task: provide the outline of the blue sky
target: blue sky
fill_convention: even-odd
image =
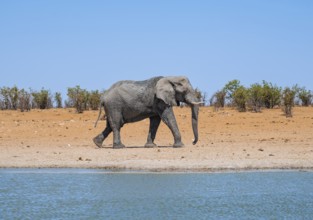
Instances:
[[[0,86],[11,86],[16,85],[21,88],[30,88],[38,90],[44,87],[54,92],[61,91],[65,96],[67,87],[78,85],[89,90],[102,89],[107,88],[116,81],[126,79],[141,80],[160,75],[187,75],[194,86],[206,92],[210,96],[232,79],[239,79],[243,85],[248,86],[253,83],[265,80],[281,86],[291,86],[297,83],[313,91],[313,1],[263,0],[249,0],[189,1],[179,0],[139,1],[135,0],[91,1],[68,0],[40,1],[0,1]]]

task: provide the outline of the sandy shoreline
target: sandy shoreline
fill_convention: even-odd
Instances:
[[[122,130],[122,141],[127,146],[125,149],[115,150],[111,148],[112,140],[112,134],[104,143],[104,148],[98,149],[92,142],[92,138],[98,134],[105,127],[105,122],[101,121],[97,128],[93,128],[94,122],[97,117],[98,111],[88,111],[82,114],[75,114],[73,110],[66,109],[36,110],[23,113],[16,111],[0,111],[0,168],[92,168],[112,170],[162,171],[195,172],[205,172],[228,171],[282,169],[313,170],[313,107],[299,107],[294,109],[294,118],[284,118],[280,109],[265,110],[261,113],[239,113],[231,109],[226,109],[215,112],[209,106],[200,109],[199,140],[196,146],[191,144],[193,138],[189,108],[176,108],[175,113],[185,146],[184,148],[172,148],[173,138],[168,128],[163,123],[160,127],[156,138],[157,148],[144,148],[149,124],[148,120],[125,125]]]

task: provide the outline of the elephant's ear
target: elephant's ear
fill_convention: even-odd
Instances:
[[[159,80],[156,85],[156,96],[157,98],[162,100],[168,105],[173,106],[177,106],[177,102],[175,98],[175,91],[172,84],[170,80],[166,78],[163,78]]]

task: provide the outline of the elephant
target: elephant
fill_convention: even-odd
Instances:
[[[179,106],[182,101],[191,106],[192,116],[192,125],[194,136],[193,144],[196,144],[198,140],[198,122],[199,106],[201,103],[187,77],[181,76],[170,76],[166,77],[161,76],[142,81],[133,81],[127,80],[119,81],[112,85],[101,97],[99,115],[95,124],[95,128],[101,115],[101,110],[103,107],[106,115],[106,128],[100,134],[93,138],[93,142],[101,149],[103,142],[113,130],[113,148],[116,149],[125,147],[120,138],[120,130],[124,124],[139,121],[149,117],[150,123],[147,141],[144,147],[158,147],[154,142],[158,128],[160,124],[161,120],[168,126],[171,131],[174,138],[174,142],[173,147],[178,148],[184,146],[181,139],[181,135],[177,124],[173,110],[173,106]]]

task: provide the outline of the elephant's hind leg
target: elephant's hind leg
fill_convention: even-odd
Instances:
[[[154,142],[156,135],[157,130],[160,124],[161,118],[158,116],[154,116],[156,117],[150,117],[150,126],[148,135],[147,142],[145,145],[146,149],[147,148],[157,147],[157,146]]]
[[[120,132],[121,126],[122,128],[124,124],[122,116],[116,112],[115,113],[109,117],[108,118],[110,124],[113,132],[113,148],[116,149],[124,148],[125,146],[121,141]]]
[[[112,129],[109,124],[108,122],[107,125],[107,126],[103,132],[98,135],[94,138],[93,139],[94,143],[100,148],[102,147],[102,144],[103,142],[112,131]]]

